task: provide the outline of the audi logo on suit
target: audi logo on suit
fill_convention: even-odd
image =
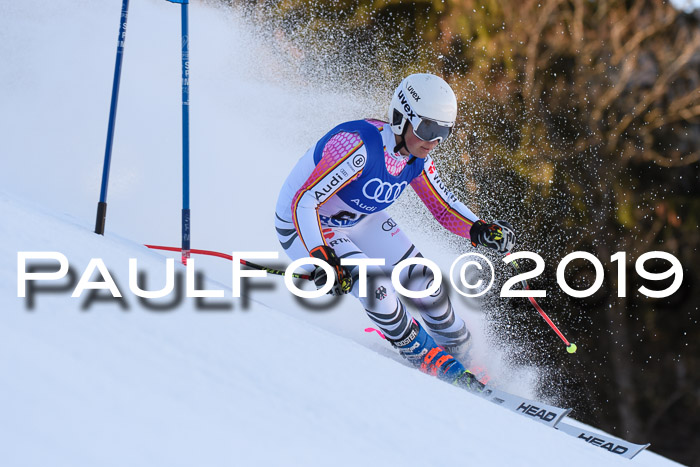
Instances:
[[[373,178],[364,185],[362,192],[366,198],[373,200],[379,203],[393,203],[401,194],[408,184],[406,181],[398,183],[391,183],[383,181],[379,178]]]

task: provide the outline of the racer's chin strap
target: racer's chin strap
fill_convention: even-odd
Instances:
[[[405,135],[407,131],[408,128],[407,121],[404,125],[402,132],[400,136],[400,141],[394,148],[394,153],[399,153],[401,149],[406,148],[407,150],[405,143]],[[409,161],[409,165],[411,163],[410,159]]]
[[[399,153],[402,148],[406,148],[405,139],[405,135],[408,129],[408,125],[406,124],[405,123],[402,132],[400,136],[401,141],[394,147],[394,153]],[[408,160],[406,164],[411,165],[416,159],[416,157],[409,153],[409,157]]]

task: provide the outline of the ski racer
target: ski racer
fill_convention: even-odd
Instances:
[[[444,185],[429,154],[438,144],[450,137],[457,115],[457,100],[450,86],[440,77],[430,74],[414,74],[405,78],[395,90],[388,112],[389,122],[368,119],[342,123],[331,130],[303,155],[287,178],[278,197],[275,225],[281,245],[292,260],[310,256],[326,261],[335,272],[335,282],[330,294],[349,294],[358,298],[370,318],[402,356],[422,371],[466,389],[481,390],[484,386],[468,371],[470,334],[463,320],[455,314],[447,293],[441,288],[427,298],[411,299],[420,311],[423,326],[413,319],[391,283],[391,269],[404,259],[423,256],[406,234],[385,211],[410,185],[440,224],[457,235],[470,239],[473,246],[481,245],[504,253],[511,250],[517,239],[512,227],[505,221],[485,222],[457,199]],[[372,277],[366,298],[360,296],[358,284],[359,266],[341,266],[342,258],[384,258],[385,264]],[[402,285],[413,290],[427,290],[434,280],[428,268],[414,265],[403,269],[399,278]],[[317,266],[311,275],[319,288],[326,283],[326,272]]]

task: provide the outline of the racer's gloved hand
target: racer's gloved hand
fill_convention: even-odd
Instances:
[[[508,253],[515,245],[517,238],[512,226],[508,222],[501,220],[497,220],[493,223],[489,223],[479,220],[472,225],[470,232],[471,242],[473,246],[481,245],[495,250],[502,253]]]
[[[328,263],[334,269],[335,275],[335,283],[328,293],[335,296],[349,293],[352,288],[353,282],[352,277],[348,269],[340,265],[340,260],[336,255],[333,249],[325,245],[322,245],[315,248],[310,251],[310,256],[320,259]],[[326,271],[318,265],[313,272],[311,278],[319,289],[323,287],[326,283]]]

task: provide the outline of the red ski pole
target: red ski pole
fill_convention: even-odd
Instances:
[[[576,353],[577,347],[574,343],[570,343],[563,334],[557,327],[544,311],[539,305],[535,299],[536,298],[529,296],[531,297],[527,297],[531,303],[551,328],[561,339],[567,347],[567,352],[572,353]],[[510,262],[517,274],[520,272],[519,267],[517,261],[514,260]],[[522,283],[525,290],[529,290],[529,286],[526,280],[521,280]],[[507,253],[506,256],[510,255],[510,253]]]

